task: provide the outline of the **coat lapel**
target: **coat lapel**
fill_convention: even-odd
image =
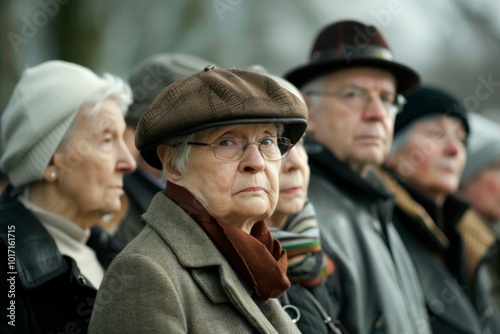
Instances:
[[[242,280],[198,224],[184,211],[162,193],[158,193],[154,197],[148,210],[143,216],[144,220],[150,225],[171,248],[183,266],[191,269],[192,277],[210,300],[214,303],[224,303],[231,302],[253,326],[260,329],[264,332],[274,332],[273,326],[265,316],[257,304],[259,302],[252,299],[253,292]]]

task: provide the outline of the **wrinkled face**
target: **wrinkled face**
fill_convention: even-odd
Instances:
[[[189,167],[187,173],[174,182],[188,189],[202,204],[209,213],[220,221],[248,231],[254,223],[270,216],[276,206],[279,188],[278,177],[281,160],[275,161],[268,161],[263,158],[257,146],[252,144],[247,146],[241,158],[233,161],[225,161],[215,158],[213,147],[203,146],[192,146],[191,150]],[[262,138],[270,136],[277,136],[277,126],[270,124],[248,124],[219,127],[201,132],[195,138],[195,142],[211,143],[220,138],[243,138],[250,142],[259,142]]]
[[[286,218],[288,216],[300,212],[304,206],[307,198],[307,192],[310,176],[310,169],[308,163],[308,156],[301,140],[290,150],[289,154],[282,162],[279,178],[279,197],[277,206],[273,216],[278,216]]]
[[[415,123],[406,145],[390,159],[388,166],[405,179],[404,180],[432,198],[442,198],[453,193],[457,190],[466,159],[466,148],[464,143],[466,139],[466,133],[462,124],[458,119],[446,116],[439,116]]]
[[[135,168],[135,162],[124,141],[125,122],[122,114],[115,101],[108,99],[103,102],[101,110],[96,116],[88,116],[85,109],[81,110],[76,119],[76,127],[72,135],[66,143],[54,154],[53,161],[58,173],[58,180],[55,184],[62,203],[66,202],[66,206],[78,211],[76,215],[106,214],[119,211],[121,207],[120,197],[123,193],[123,175],[132,172]]]
[[[395,115],[387,111],[383,101],[387,98],[394,98],[396,83],[394,76],[388,72],[372,68],[356,68],[337,71],[325,77],[324,87],[321,89],[326,93],[333,93],[346,92],[342,95],[322,95],[319,106],[309,105],[310,114],[309,121],[309,130],[314,138],[323,144],[339,159],[350,165],[352,169],[360,173],[367,164],[381,164],[387,156],[391,145]],[[352,103],[355,98],[355,94],[349,94],[352,89],[369,93],[365,103]]]
[[[475,209],[488,221],[492,222],[500,220],[500,159],[482,171],[464,187],[463,192],[466,197],[472,204]]]

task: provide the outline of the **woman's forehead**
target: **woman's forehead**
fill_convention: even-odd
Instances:
[[[435,114],[437,115],[432,115],[424,117],[416,121],[415,120],[416,125],[425,126],[439,125],[443,126],[447,124],[454,125],[459,125],[464,131],[465,129],[461,120],[457,117],[453,115],[439,114]]]
[[[276,134],[278,128],[278,124],[262,123],[256,124],[240,124],[232,125],[217,127],[198,132],[195,138],[206,138],[215,136],[216,137],[225,134],[233,134],[237,135],[239,134],[267,132],[271,132],[271,134]]]

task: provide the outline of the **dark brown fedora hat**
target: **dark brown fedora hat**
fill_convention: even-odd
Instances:
[[[252,71],[237,69],[220,69],[213,66],[207,66],[204,70],[185,78],[178,80],[162,90],[139,120],[137,128],[135,142],[137,148],[146,162],[158,169],[162,169],[162,164],[157,155],[156,150],[159,145],[169,139],[216,127],[237,124],[271,123],[284,125],[284,135],[294,144],[299,141],[307,127],[307,107],[299,98],[268,76]]]
[[[311,80],[334,71],[354,67],[367,66],[385,70],[393,74],[397,81],[397,92],[406,94],[417,88],[420,82],[419,75],[410,68],[394,61],[393,54],[381,33],[376,27],[367,25],[354,21],[339,21],[324,28],[317,37],[311,52],[309,63],[291,70],[283,76],[299,88]]]

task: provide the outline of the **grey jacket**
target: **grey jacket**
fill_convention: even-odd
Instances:
[[[468,204],[453,196],[448,196],[439,210],[434,202],[408,185],[404,185],[400,179],[389,173],[380,172],[379,174],[396,196],[397,206],[394,217],[394,222],[413,260],[423,288],[433,331],[437,333],[500,333],[499,293],[500,281],[500,260],[499,245],[493,233],[469,206]]]
[[[335,298],[340,313],[336,317],[350,333],[387,333],[391,334],[430,333],[430,327],[422,291],[415,269],[402,241],[391,221],[393,206],[393,197],[385,188],[380,180],[373,175],[365,179],[361,177],[323,148],[309,153],[312,174],[309,190],[310,200],[315,206],[322,235],[323,248],[335,263],[336,273],[340,280],[340,290]]]
[[[298,329],[276,299],[272,299],[262,302],[253,299],[251,289],[243,282],[199,225],[184,211],[162,193],[158,193],[154,198],[148,210],[143,217],[147,224],[143,230],[116,258],[107,271],[98,293],[89,329],[90,333],[297,333]]]

